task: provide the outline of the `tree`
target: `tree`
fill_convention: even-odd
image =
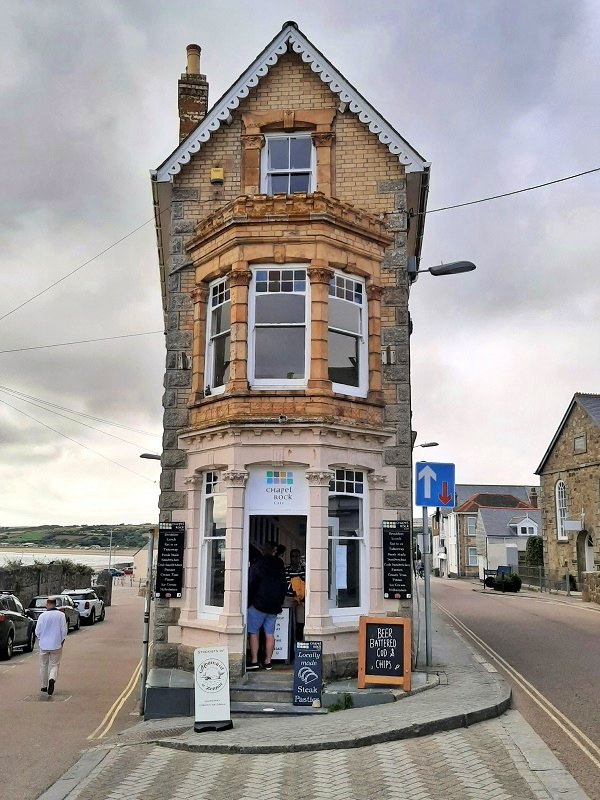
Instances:
[[[543,539],[537,535],[529,537],[526,545],[525,560],[527,568],[543,566]]]

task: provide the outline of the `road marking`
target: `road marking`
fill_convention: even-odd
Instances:
[[[113,703],[101,722],[98,726],[87,738],[89,740],[99,739],[104,738],[112,727],[118,714],[135,689],[141,667],[142,660],[140,659],[125,687]],[[150,642],[149,649],[149,654],[152,646],[152,642]]]
[[[567,717],[557,708],[521,674],[446,608],[436,601],[433,603],[442,611],[459,627],[504,670],[531,699],[536,703],[593,763],[600,770],[600,748],[588,737]]]

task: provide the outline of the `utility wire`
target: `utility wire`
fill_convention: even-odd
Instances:
[[[52,348],[98,342],[153,335],[165,332],[161,330],[156,331],[152,331],[119,335],[113,336],[103,337],[85,340],[79,340],[60,343],[56,343],[44,345],[23,347],[19,348],[0,350],[0,354],[14,353],[18,352],[38,350]]]
[[[543,183],[531,186],[521,189],[462,203],[452,205],[429,210],[424,212],[419,212],[413,216],[433,214],[434,213],[459,208],[486,202],[527,192],[570,180],[600,171],[600,167],[582,172]]]
[[[148,224],[154,221],[154,217],[147,220],[97,254],[28,299],[0,316],[0,322],[76,273],[133,235]],[[414,215],[430,214],[485,202],[526,192],[545,187],[600,171],[600,167],[598,167],[558,179],[521,189],[476,200],[430,210],[425,212],[420,212]],[[167,213],[170,209],[170,205],[159,214]]]
[[[8,391],[0,389],[0,390],[12,397],[41,409],[55,415],[76,423],[107,436],[125,443],[134,447],[139,451],[144,449],[143,445],[130,441],[119,436],[108,432],[82,421],[61,413],[51,408],[49,408],[33,400],[20,397]]]
[[[157,482],[150,478],[108,457],[94,449],[50,426],[33,416],[0,398],[0,402],[55,433],[104,459],[105,460],[143,479],[155,484]]]
[[[23,399],[32,400],[54,408],[105,424],[111,426],[138,433],[155,438],[161,438],[160,434],[152,433],[139,429],[112,421],[62,406],[53,402],[32,396],[6,386],[0,386],[0,390],[7,392],[18,399]]]

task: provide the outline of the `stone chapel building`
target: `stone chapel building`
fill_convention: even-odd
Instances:
[[[268,539],[299,551],[306,566],[305,638],[322,639],[326,675],[356,673],[358,616],[364,614],[411,616],[411,602],[384,598],[382,585],[382,520],[411,518],[411,431],[407,257],[421,254],[430,165],[311,43],[294,22],[288,22],[230,88],[208,110],[208,82],[200,70],[200,46],[189,45],[186,72],[179,81],[180,144],[151,175],[166,331],[166,359],[160,520],[186,523],[183,598],[156,601],[154,666],[192,669],[194,647],[227,644],[233,676],[245,671],[248,566]]]

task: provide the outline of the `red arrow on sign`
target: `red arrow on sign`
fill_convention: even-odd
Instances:
[[[446,505],[452,500],[452,496],[448,492],[448,482],[442,482],[442,493],[438,495],[438,498],[442,504]]]

